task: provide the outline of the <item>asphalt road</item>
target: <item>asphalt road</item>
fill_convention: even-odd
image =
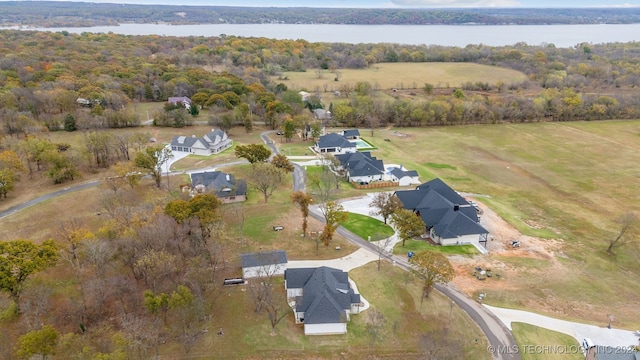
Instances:
[[[18,205],[13,206],[6,210],[0,212],[0,219],[14,214],[26,208],[39,203],[53,198],[58,196],[92,187],[98,186],[102,181],[100,180],[97,180],[71,186],[37,197]]]
[[[518,348],[516,342],[508,328],[486,309],[474,300],[449,286],[437,285],[436,289],[448,297],[467,313],[480,328],[487,338],[491,347],[493,358],[501,360],[521,360],[520,355],[506,350]],[[58,196],[100,185],[100,179],[89,182],[75,185],[47,194],[38,197],[0,212],[0,219],[14,214],[28,207]],[[372,244],[340,226],[336,231],[357,246],[368,249],[374,253],[378,252],[377,248]],[[305,185],[305,173],[301,166],[295,165],[294,170],[294,191],[303,190]],[[411,269],[406,257],[384,253],[383,257],[408,271]],[[270,131],[261,133],[261,138],[271,149],[274,154],[278,153],[277,147],[266,137]],[[315,207],[310,207],[310,215],[324,223],[324,218]]]
[[[510,330],[493,314],[479,303],[457,290],[447,285],[436,285],[436,289],[449,298],[470,316],[473,321],[478,325],[487,338],[490,346],[485,350],[491,353],[494,359],[505,360],[521,360],[521,356],[512,349],[517,349],[517,344]],[[342,227],[339,227],[337,232],[352,243],[362,248],[366,248],[376,254],[378,253],[377,247]],[[382,257],[409,272],[411,267],[405,256],[394,255],[384,252]],[[316,207],[310,207],[310,215],[324,223],[324,218]]]

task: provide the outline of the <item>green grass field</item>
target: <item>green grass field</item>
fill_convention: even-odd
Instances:
[[[640,121],[610,121],[602,122],[540,123],[534,124],[508,124],[496,126],[473,126],[379,130],[372,139],[380,149],[373,154],[389,163],[395,162],[419,171],[421,182],[440,177],[457,191],[487,195],[478,199],[526,235],[542,238],[551,244],[557,256],[552,259],[535,255],[490,257],[486,261],[499,261],[517,273],[510,279],[510,292],[501,288],[487,289],[488,298],[498,305],[520,308],[535,308],[542,311],[564,312],[566,318],[587,320],[600,324],[613,306],[620,319],[619,326],[634,328],[640,325],[640,311],[638,305],[639,243],[630,243],[613,257],[606,254],[607,240],[615,236],[618,226],[614,220],[626,212],[640,212],[640,194],[637,190],[640,170],[635,164],[640,163]],[[390,142],[375,142],[375,138],[390,138]],[[595,319],[593,313],[604,314]]]
[[[404,248],[401,241],[394,248],[394,254],[406,254],[409,252],[432,251],[441,253],[445,255],[464,255],[469,256],[478,255],[479,251],[472,245],[443,246],[432,245],[428,241],[422,240],[409,239],[405,243]]]
[[[345,222],[341,224],[344,228],[364,239],[368,239],[369,236],[376,240],[387,238],[393,235],[394,231],[390,226],[383,223],[383,222],[372,217],[355,213],[349,213],[349,219]]]
[[[513,334],[519,347],[520,354],[523,360],[552,360],[556,359],[561,360],[579,360],[584,359],[580,346],[576,340],[568,335],[527,324],[521,323],[512,323]]]

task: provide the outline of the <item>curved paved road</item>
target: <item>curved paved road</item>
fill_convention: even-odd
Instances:
[[[102,181],[100,180],[96,180],[85,183],[74,185],[40,196],[25,202],[21,204],[16,205],[5,210],[0,212],[0,219],[14,214],[26,208],[39,203],[53,198],[58,196],[92,187],[98,186]]]
[[[451,299],[477,323],[494,349],[512,349],[516,348],[516,342],[508,328],[492,314],[478,303],[456,290],[447,286],[439,285],[435,288]],[[0,219],[18,212],[28,207],[55,197],[99,185],[101,181],[97,180],[82,184],[74,185],[33,199],[0,212]],[[356,245],[377,254],[377,250],[374,245],[347,230],[339,226],[337,232]],[[305,173],[301,166],[294,164],[294,191],[303,190],[305,185]],[[383,257],[408,271],[411,267],[404,257],[384,253]],[[507,360],[521,360],[520,355],[505,352],[493,352],[494,359]],[[269,140],[268,135],[271,131],[261,133],[261,138],[271,149],[274,154],[279,153],[277,147]],[[310,207],[310,215],[324,223],[324,218],[316,207]]]
[[[436,285],[436,289],[448,297],[470,316],[473,321],[478,325],[487,338],[491,346],[495,349],[492,355],[494,359],[505,360],[520,360],[521,356],[515,351],[508,351],[517,348],[517,344],[510,330],[494,315],[479,303],[453,288],[441,285]],[[352,243],[360,247],[368,250],[377,255],[378,251],[374,245],[342,227],[336,231]],[[384,253],[383,257],[399,266],[408,272],[411,268],[406,257]],[[316,206],[310,207],[310,215],[319,221],[324,222],[324,218]]]

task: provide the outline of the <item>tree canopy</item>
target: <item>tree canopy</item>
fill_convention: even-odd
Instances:
[[[235,148],[235,154],[237,157],[244,158],[252,164],[260,162],[264,162],[268,160],[272,152],[265,146],[261,144],[248,144],[246,145],[237,145]]]
[[[58,258],[58,250],[53,240],[48,240],[39,245],[27,240],[20,239],[6,242],[0,242],[0,275],[0,289],[9,292],[17,307],[18,312],[20,311],[19,300],[21,294],[29,277],[33,274],[54,265]]]
[[[445,256],[439,253],[430,251],[424,251],[418,253],[411,258],[411,262],[412,272],[423,281],[423,297],[428,297],[435,284],[447,283],[452,280],[455,274],[453,267]]]

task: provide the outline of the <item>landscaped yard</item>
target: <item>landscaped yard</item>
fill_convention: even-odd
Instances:
[[[341,226],[362,238],[366,240],[370,237],[373,241],[387,238],[393,235],[394,231],[392,227],[379,220],[369,216],[355,213],[349,213],[349,219],[345,222],[340,224]]]
[[[447,255],[465,255],[469,256],[478,255],[479,251],[472,245],[441,246],[432,244],[426,240],[408,239],[405,243],[404,248],[401,241],[394,248],[394,254],[405,255],[409,252],[432,251],[441,253]]]
[[[555,359],[562,360],[581,360],[585,358],[577,341],[573,338],[567,335],[528,324],[520,323],[512,323],[513,334],[519,347],[520,353],[523,360],[551,360]]]

